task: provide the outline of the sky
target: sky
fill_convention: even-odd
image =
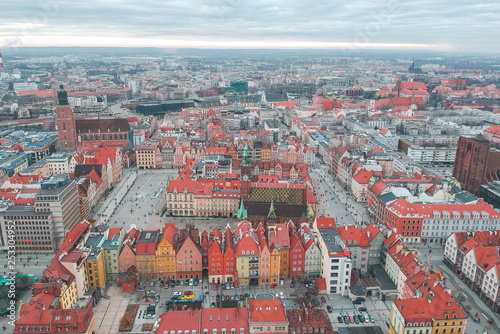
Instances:
[[[293,49],[347,49],[434,50],[438,51],[491,53],[500,52],[500,19],[500,0],[465,1],[461,0],[349,0],[326,0],[322,1],[302,0],[89,0],[82,1],[66,0],[17,0],[3,2],[0,17],[0,48],[40,46],[153,47],[166,48]]]

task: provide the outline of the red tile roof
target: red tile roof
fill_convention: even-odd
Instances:
[[[282,304],[280,299],[264,299],[266,300],[249,299],[248,301],[249,305],[250,319],[249,318],[250,324],[255,323],[263,323],[270,322],[277,323],[281,322],[286,323],[287,321],[285,310]]]
[[[380,195],[381,194],[383,190],[387,188],[387,184],[385,183],[383,179],[380,179],[376,181],[371,188],[371,189],[376,195]]]
[[[350,225],[346,225],[338,228],[337,230],[341,238],[345,241],[347,246],[352,246],[369,247],[369,240],[367,235],[365,231],[359,230],[358,226]]]
[[[335,220],[332,216],[332,218],[324,217],[318,217],[320,218],[316,218],[317,227],[318,229],[323,228],[335,228]]]

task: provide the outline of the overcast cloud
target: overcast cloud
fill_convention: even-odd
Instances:
[[[469,0],[386,0],[319,1],[303,0],[144,0],[140,1],[122,0],[87,0],[83,1],[61,0],[18,0],[3,3],[0,18],[0,47],[19,46],[133,46],[231,48],[348,48],[426,49],[489,52],[500,52],[500,19],[500,4],[498,0],[474,2]]]

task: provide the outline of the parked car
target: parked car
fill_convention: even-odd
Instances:
[[[282,280],[280,280],[280,286],[284,286],[284,281]]]
[[[322,296],[321,299],[322,302],[325,303],[326,303],[326,300],[324,296]]]
[[[365,319],[365,323],[369,323],[370,322],[369,317],[368,315],[364,316]]]
[[[153,287],[155,286],[155,284],[153,280],[151,283],[150,281],[150,286]]]
[[[328,312],[331,313],[333,312],[332,308],[329,304],[327,307]]]
[[[274,288],[277,286],[277,283],[272,283],[274,284],[270,284],[272,285],[269,287]]]
[[[230,300],[230,296],[228,295],[226,295],[226,300]]]
[[[156,295],[158,293],[154,290],[149,290],[148,289],[147,294],[153,295]]]
[[[366,307],[361,307],[357,309],[359,310],[357,311],[362,312],[366,312],[367,311]]]
[[[349,316],[349,321],[351,324],[355,322],[354,317],[353,316]]]
[[[349,324],[350,323],[350,319],[346,314],[344,317],[344,322],[345,324]]]
[[[170,287],[175,287],[176,283],[175,280],[172,280],[170,283]]]
[[[243,294],[240,294],[240,300],[244,300],[245,298]]]
[[[216,299],[217,302],[220,301],[221,297],[222,296],[218,295],[217,294]]]
[[[189,285],[189,279],[185,279],[185,285]]]
[[[369,315],[370,322],[373,323],[375,322],[374,317],[371,315]]]
[[[361,315],[358,315],[359,320],[361,323],[365,322],[365,317],[364,316],[360,314]]]
[[[337,319],[339,323],[343,323],[344,321],[342,317],[340,316],[338,316]]]
[[[155,303],[159,303],[160,299],[160,297],[158,294],[155,299]]]
[[[365,302],[365,298],[361,297],[358,297],[356,300],[363,302]]]
[[[163,287],[164,285],[164,281],[162,281],[164,280],[160,281],[160,285],[158,286]]]
[[[192,279],[189,280],[189,284],[191,287],[194,283],[194,280]]]
[[[177,286],[179,286],[181,281],[180,280],[176,280],[175,282]]]
[[[357,324],[361,323],[360,322],[357,316],[355,314],[353,317],[355,323]]]
[[[194,292],[190,290],[186,290],[184,293],[184,295],[192,295],[193,293]]]
[[[280,294],[280,298],[283,299],[284,299],[284,294],[281,290]]]
[[[140,292],[144,292],[144,289],[142,288],[138,288],[136,289],[135,290],[135,291]]]
[[[195,278],[194,281],[194,286],[198,286],[199,281],[198,278]]]
[[[174,291],[172,295],[175,296],[180,296],[183,294],[179,291]]]
[[[362,302],[357,300],[353,300],[352,303],[356,305],[358,305],[362,303]]]
[[[240,299],[239,295],[237,294],[234,295],[234,300],[239,301]]]
[[[211,304],[211,308],[215,308],[216,306],[215,302],[212,302]]]

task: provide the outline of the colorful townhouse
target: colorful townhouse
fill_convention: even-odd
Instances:
[[[132,266],[136,267],[136,252],[135,248],[138,234],[136,229],[132,228],[127,234],[123,243],[122,249],[121,249],[119,257],[119,269],[120,273],[125,273]]]
[[[202,253],[200,248],[198,244],[189,233],[184,233],[185,235],[180,237],[176,254],[176,259],[177,263],[176,268],[176,279],[187,279],[202,278]]]
[[[138,272],[141,278],[151,280],[156,280],[158,275],[157,275],[156,252],[160,234],[160,230],[144,230],[141,231],[137,241],[136,254],[136,264]]]
[[[268,226],[268,237],[269,243],[274,245],[278,250],[280,254],[280,277],[289,277],[290,261],[290,243],[289,232],[286,224],[282,223],[272,225]]]
[[[156,262],[158,278],[159,280],[163,280],[176,279],[176,257],[175,250],[177,245],[178,231],[175,225],[171,221],[164,226],[164,227],[160,236],[156,251]]]
[[[235,243],[236,269],[237,275],[237,285],[258,285],[260,276],[260,251],[258,243],[258,237],[252,229],[249,222],[243,220],[235,231],[234,235],[236,236],[237,240]]]

